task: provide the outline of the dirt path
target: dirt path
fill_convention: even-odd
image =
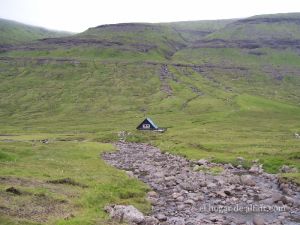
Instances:
[[[252,174],[248,170],[235,168],[228,164],[223,165],[221,164],[210,163],[204,160],[200,160],[197,162],[189,161],[181,157],[172,155],[167,153],[164,154],[158,149],[149,145],[132,143],[119,142],[116,145],[119,151],[112,153],[107,153],[102,156],[108,163],[118,168],[129,171],[128,174],[136,177],[149,185],[154,190],[148,193],[148,198],[151,202],[153,206],[152,214],[161,221],[160,224],[262,224],[300,224],[300,210],[299,203],[300,197],[299,188],[291,184],[279,184],[276,176],[262,172],[259,167],[252,167]]]

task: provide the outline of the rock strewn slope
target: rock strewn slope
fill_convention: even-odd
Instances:
[[[107,153],[102,156],[105,160],[115,167],[129,171],[128,174],[137,177],[146,183],[155,191],[148,192],[148,198],[151,202],[153,206],[152,214],[163,224],[258,224],[263,221],[268,224],[298,224],[300,217],[299,201],[300,197],[299,188],[290,184],[279,184],[276,176],[262,172],[259,166],[253,166],[250,171],[241,168],[239,169],[234,167],[229,164],[225,165],[210,163],[205,160],[200,160],[197,162],[189,161],[179,156],[175,156],[167,153],[162,153],[157,148],[144,144],[118,142],[117,145],[119,151],[112,153]],[[264,206],[268,212],[262,209]],[[250,212],[245,213],[246,209]]]

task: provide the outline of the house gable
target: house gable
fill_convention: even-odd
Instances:
[[[154,123],[150,118],[146,118],[137,128],[139,130],[154,130],[158,129],[158,126],[154,124]]]

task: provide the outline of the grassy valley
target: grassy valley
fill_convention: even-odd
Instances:
[[[185,22],[162,24],[128,24],[108,25],[91,28],[82,33],[62,38],[51,38],[5,47],[0,54],[0,166],[0,223],[13,224],[107,224],[107,217],[102,207],[109,203],[130,203],[147,213],[151,208],[144,198],[148,187],[134,179],[128,178],[125,173],[109,166],[100,159],[101,152],[114,150],[112,143],[118,140],[119,131],[128,131],[127,141],[151,143],[162,150],[194,159],[206,158],[211,161],[238,164],[237,157],[245,158],[243,166],[248,167],[257,158],[267,172],[278,173],[283,164],[300,169],[300,140],[293,135],[300,132],[300,60],[298,44],[298,14],[262,16],[239,20]],[[136,127],[146,115],[160,126],[168,128],[167,132],[162,134],[135,131]],[[20,212],[21,204],[31,204],[42,210],[49,210],[48,215],[34,216],[29,207]],[[17,196],[4,191],[13,185],[23,193]],[[55,203],[53,209],[46,209],[41,203],[46,200]],[[48,181],[70,178],[72,182],[53,184]],[[297,182],[300,177],[299,172],[285,175]],[[13,207],[7,205],[8,201],[14,201]],[[50,143],[44,144],[39,141],[46,139]]]

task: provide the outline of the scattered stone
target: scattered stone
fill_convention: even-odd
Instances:
[[[218,186],[214,183],[211,182],[207,184],[207,188],[211,188],[210,189],[217,187]]]
[[[223,190],[216,192],[217,195],[223,198],[226,198],[227,196],[224,192]]]
[[[156,218],[160,221],[167,221],[167,216],[166,218],[165,214],[160,213],[156,215]]]
[[[179,193],[173,193],[172,196],[175,200],[176,199],[182,195]]]
[[[156,217],[150,216],[145,216],[145,220],[144,225],[158,225],[159,223],[158,219],[154,218]]]
[[[249,170],[250,173],[259,174],[263,173],[262,165],[263,164],[259,165],[254,164]]]
[[[256,215],[255,215],[253,219],[253,224],[256,225],[264,225],[265,223],[264,219],[260,216]]]
[[[242,157],[237,157],[236,160],[240,163],[242,163],[246,160]]]
[[[151,191],[147,193],[147,196],[151,198],[157,198],[160,196],[156,193],[158,192],[152,191]]]
[[[298,172],[297,168],[293,167],[290,167],[286,165],[283,165],[280,170],[280,172],[285,173],[297,173]]]
[[[195,165],[193,168],[193,171],[198,171],[202,168],[198,165]]]
[[[230,184],[239,184],[241,181],[239,176],[237,175],[233,175],[229,177],[228,176],[227,182]]]
[[[234,169],[234,166],[230,163],[228,164],[224,164],[224,168],[227,169]]]
[[[194,205],[195,203],[193,200],[189,199],[185,201],[184,202],[184,203],[190,205]]]
[[[256,185],[254,179],[253,181],[253,177],[250,175],[242,175],[240,179],[241,179],[241,183],[244,185],[250,186],[254,186]]]
[[[43,139],[39,141],[44,144],[48,144],[49,142],[49,140],[47,139]]]
[[[176,225],[185,225],[186,224],[184,218],[178,217],[170,217],[172,218],[168,219],[169,224]]]
[[[131,171],[125,171],[127,175],[131,178],[134,178],[135,177],[133,172]]]
[[[292,206],[294,205],[294,199],[290,197],[286,196],[282,196],[280,200],[284,203],[282,204],[288,204]]]
[[[272,205],[274,202],[275,201],[271,198],[267,198],[267,199],[262,200],[261,199],[260,204],[268,205]]]
[[[209,206],[218,209],[218,207],[252,204],[275,205],[279,207],[284,207],[286,213],[284,221],[288,221],[295,215],[300,214],[299,209],[300,189],[296,186],[274,175],[263,172],[261,166],[254,165],[250,170],[241,167],[236,167],[209,162],[205,160],[197,161],[190,161],[184,158],[167,153],[162,154],[159,149],[146,144],[130,143],[125,142],[117,142],[118,152],[104,153],[103,158],[112,165],[118,168],[129,171],[133,171],[136,176],[153,189],[146,195],[152,206],[152,211],[151,215],[156,218],[149,219],[149,224],[172,225],[190,224],[188,225],[201,224],[252,224],[251,222],[258,224],[278,224],[278,212],[268,212],[268,221],[261,222],[261,218],[255,218],[249,221],[249,215],[242,213],[234,213],[235,218],[231,218],[231,214],[222,214],[215,210],[204,208]],[[215,168],[223,169],[222,174],[218,175],[212,173],[198,172],[197,170],[209,171]],[[147,216],[139,225],[146,225]],[[135,224],[132,222],[126,222],[130,224]]]
[[[278,193],[273,193],[272,195],[272,199],[273,203],[277,203],[279,201],[283,198],[283,195],[277,192]]]
[[[197,164],[201,166],[201,165],[205,165],[209,162],[205,159],[201,159],[197,161]]]

